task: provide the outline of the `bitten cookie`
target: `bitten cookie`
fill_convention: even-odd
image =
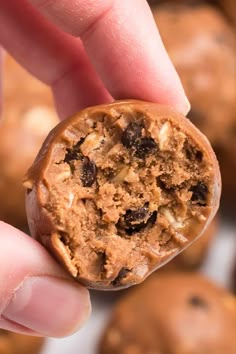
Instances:
[[[225,290],[218,287],[200,275],[193,273],[176,273],[153,276],[141,285],[129,291],[116,305],[100,344],[99,354],[224,354],[236,354],[236,299]]]
[[[28,336],[20,334],[15,333],[1,329],[0,330],[0,354],[37,354],[41,351],[40,350],[42,347],[44,339],[39,337]]]
[[[50,130],[59,122],[55,111],[53,107],[53,103],[50,91],[48,87],[37,80],[30,75],[14,61],[8,54],[5,59],[4,75],[3,110],[0,127],[0,164],[1,168],[0,175],[0,219],[17,227],[24,230],[27,229],[27,221],[25,209],[25,204],[24,189],[22,186],[22,179],[28,167],[33,161],[43,141]]]
[[[65,266],[74,277],[90,288],[111,289],[126,287],[141,282],[153,271],[172,258],[201,234],[217,210],[220,192],[220,176],[217,160],[206,138],[187,119],[170,108],[140,101],[122,101],[86,109],[60,124],[50,133],[25,179],[24,184],[27,189],[27,215],[32,236],[44,244]]]
[[[198,3],[194,6],[176,4],[160,5],[154,11],[154,16],[165,46],[181,79],[192,108],[190,112],[189,117],[192,121],[209,139],[216,153],[220,163],[223,185],[223,197],[234,201],[236,190],[236,161],[235,156],[236,150],[236,47],[235,34],[221,12],[212,6]]]

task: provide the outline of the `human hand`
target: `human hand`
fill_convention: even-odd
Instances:
[[[164,49],[149,8],[145,0],[76,0],[72,1],[60,0],[53,1],[47,0],[0,0],[0,43],[26,68],[41,80],[51,86],[60,117],[64,118],[87,106],[111,101],[112,99],[133,98],[169,104],[182,113],[187,113],[189,105],[178,77]],[[67,335],[79,328],[89,314],[90,308],[88,292],[85,288],[71,280],[48,254],[43,247],[23,233],[1,222],[0,225],[0,327],[20,332],[59,337]]]

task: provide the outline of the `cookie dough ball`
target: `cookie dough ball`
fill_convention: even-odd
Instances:
[[[103,336],[100,347],[99,354],[196,354],[200,353],[215,354],[236,354],[236,299],[226,291],[218,287],[202,276],[194,273],[163,273],[159,276],[152,277],[139,286],[128,292],[116,305],[111,319]]]
[[[218,226],[218,221],[217,217],[215,217],[201,237],[189,247],[181,253],[165,266],[164,266],[163,270],[168,269],[173,269],[192,270],[195,268],[200,267],[206,256],[208,252],[214,238],[217,232]]]
[[[28,336],[20,334],[15,333],[1,329],[0,330],[0,354],[38,354],[40,351],[42,347],[44,339],[39,337]]]
[[[220,189],[220,178],[218,166],[215,156],[207,140],[187,119],[170,108],[140,101],[120,101],[110,104],[89,108],[62,122],[50,133],[24,181],[27,192],[27,212],[30,229],[33,236],[51,250],[75,278],[90,288],[103,289],[112,289],[125,287],[141,282],[153,271],[172,258],[201,234],[214,215],[218,206]]]
[[[4,71],[4,101],[3,114],[0,125],[0,163],[1,167],[0,178],[0,219],[22,229],[26,229],[27,225],[24,197],[24,189],[22,186],[22,179],[26,171],[33,161],[43,141],[50,130],[59,122],[55,112],[50,91],[47,87],[35,79],[23,69],[11,58],[7,56]]]
[[[180,76],[187,95],[190,101],[192,108],[189,116],[192,121],[209,139],[219,159],[221,168],[223,185],[223,193],[230,199],[235,199],[236,187],[235,181],[236,177],[236,161],[235,157],[236,151],[236,59],[235,34],[223,16],[217,9],[207,5],[200,4],[195,6],[178,5],[170,4],[167,6],[163,5],[156,8],[154,15],[163,40],[169,54]]]

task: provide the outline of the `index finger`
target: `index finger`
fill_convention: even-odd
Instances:
[[[75,1],[59,0],[55,1],[47,0],[30,0],[31,4],[61,29],[82,39],[89,57],[106,86],[114,98],[135,98],[172,105],[180,112],[186,114],[189,109],[189,105],[179,78],[165,50],[148,4],[145,0],[81,0]]]

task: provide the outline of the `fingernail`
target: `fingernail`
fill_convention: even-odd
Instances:
[[[178,109],[180,113],[181,113],[186,116],[190,110],[191,106],[189,101],[185,95],[184,100],[184,102],[181,102],[181,105],[179,105]]]
[[[88,317],[90,313],[90,305],[89,294],[87,289],[78,284],[62,279],[45,276],[31,277],[25,279],[22,284],[18,287],[3,314],[4,318],[31,329],[43,336],[57,337],[61,337],[69,335],[73,333],[81,327]]]

